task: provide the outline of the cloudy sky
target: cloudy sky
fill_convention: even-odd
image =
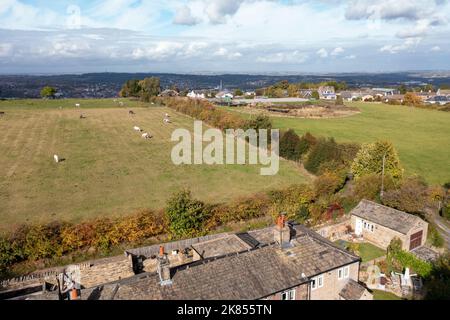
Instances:
[[[416,70],[450,70],[450,3],[446,0],[348,0],[166,0],[72,0],[47,1],[43,0],[0,0],[0,73],[132,72],[176,72],[180,73],[241,72],[261,73],[270,72],[370,72]]]

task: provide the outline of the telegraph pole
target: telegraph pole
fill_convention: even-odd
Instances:
[[[382,183],[381,187],[380,198],[382,199],[384,195],[384,183],[385,167],[386,155],[387,151],[383,156],[382,171]]]

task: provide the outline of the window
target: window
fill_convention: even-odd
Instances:
[[[295,289],[291,289],[293,290],[286,291],[282,293],[281,300],[295,300]]]
[[[349,276],[349,266],[348,266],[338,269],[338,279],[340,280],[346,278],[350,277]]]
[[[324,282],[323,275],[321,275],[314,278],[312,278],[311,287],[312,290],[323,287]]]

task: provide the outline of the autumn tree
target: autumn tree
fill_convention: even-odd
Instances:
[[[55,88],[48,86],[47,86],[43,88],[40,93],[41,97],[45,99],[52,99],[54,98],[57,91]]]
[[[422,105],[422,99],[414,93],[410,92],[409,92],[404,95],[403,104],[409,106],[418,106]]]
[[[355,177],[358,178],[367,175],[374,174],[381,175],[383,170],[383,157],[385,161],[384,168],[385,175],[389,175],[395,179],[398,179],[402,177],[403,172],[397,152],[392,143],[387,141],[376,141],[378,142],[367,144],[363,144],[352,163],[351,170]]]

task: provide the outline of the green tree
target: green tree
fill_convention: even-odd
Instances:
[[[415,214],[421,214],[428,202],[428,190],[426,182],[422,179],[418,177],[409,177],[402,181],[399,188],[390,190],[385,193],[382,200],[383,204],[397,209],[403,211]]]
[[[397,152],[391,142],[385,141],[377,141],[377,142],[363,145],[356,156],[351,167],[352,172],[356,178],[371,174],[381,174],[383,169],[383,158],[385,155],[385,175],[389,175],[395,179],[398,179],[402,177],[403,172]]]
[[[47,86],[43,88],[40,93],[41,97],[47,99],[52,99],[54,98],[57,91],[55,88],[48,86]]]
[[[166,208],[166,214],[169,221],[169,229],[172,235],[176,238],[196,236],[201,231],[203,224],[208,215],[206,207],[204,203],[192,198],[190,191],[186,190],[183,190],[173,195],[168,201]]]
[[[236,89],[234,92],[234,96],[243,96],[244,94],[242,90],[240,89]]]
[[[406,94],[408,91],[408,87],[405,85],[403,84],[399,86],[398,89],[401,95],[402,94]]]
[[[315,90],[315,91],[312,92],[312,95],[311,95],[314,100],[319,100],[320,98],[319,92]]]
[[[119,94],[122,97],[138,97],[140,96],[141,88],[139,84],[139,80],[134,79],[132,80],[128,80],[123,86]]]
[[[283,158],[291,160],[298,161],[301,155],[300,152],[300,137],[296,134],[294,130],[290,129],[289,130],[285,132],[281,135],[280,142],[280,154]]]
[[[140,97],[142,101],[148,102],[152,96],[153,97],[158,96],[161,92],[161,88],[160,79],[156,77],[152,77],[150,78],[146,78],[143,80],[139,82],[140,92]]]
[[[319,139],[315,145],[314,145],[310,151],[307,159],[305,163],[305,168],[310,172],[315,174],[319,173],[319,170],[322,164],[332,161],[336,159],[340,158],[340,153],[338,145],[332,137],[328,139]]]

